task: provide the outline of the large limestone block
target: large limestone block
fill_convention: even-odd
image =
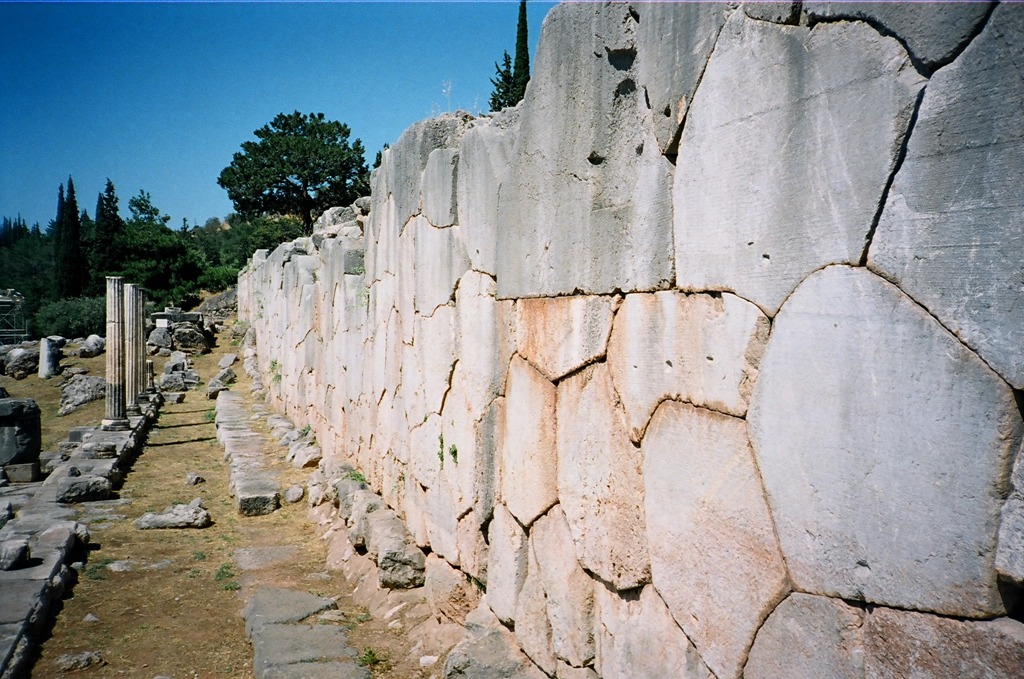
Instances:
[[[1021,262],[1024,257],[1024,201],[1020,188],[1024,181],[1024,89],[1021,85],[1019,65],[1024,59],[1024,13],[1018,5],[1001,6],[995,10],[986,27],[955,62],[937,72],[928,85],[901,169],[894,180],[871,247],[869,266],[891,280],[941,321],[1017,389],[1024,389],[1024,288],[1021,284]]]
[[[506,422],[501,447],[501,496],[508,509],[527,528],[538,517],[554,505],[558,498],[556,434],[554,419],[556,411],[556,388],[521,358],[515,355],[510,364],[506,389]]]
[[[434,227],[447,227],[457,222],[457,198],[456,193],[459,158],[459,149],[445,149],[433,150],[428,157],[427,165],[423,172],[422,189],[423,215]]]
[[[490,402],[502,392],[510,358],[515,348],[513,302],[495,300],[496,284],[493,278],[476,271],[469,271],[460,280],[456,294],[456,329],[459,352],[459,370],[464,380],[466,399],[471,412],[477,417]]]
[[[897,37],[907,48],[912,56],[929,68],[948,62],[970,41],[981,22],[988,16],[993,3],[986,2],[953,3],[931,2],[880,3],[868,2],[809,2],[802,5],[810,20],[828,20],[859,19],[880,27],[884,33]]]
[[[999,575],[1018,584],[1024,584],[1024,443],[1017,454],[1011,478],[1011,493],[1002,507],[995,564]]]
[[[738,416],[744,417],[771,324],[757,307],[733,295],[687,295],[666,291],[652,294],[629,294],[618,311],[608,347],[608,361],[615,386],[626,412],[632,440],[639,442],[657,405],[668,397]]]
[[[557,663],[552,644],[552,630],[548,615],[543,579],[534,546],[528,543],[527,552],[527,565],[525,579],[517,597],[514,617],[516,637],[526,655],[548,675],[554,675]]]
[[[594,582],[582,569],[575,556],[571,532],[560,507],[556,506],[535,522],[530,532],[530,544],[536,556],[544,592],[547,616],[551,626],[551,639],[552,649],[557,658],[580,668],[593,660],[595,651],[594,636]]]
[[[576,370],[599,359],[605,355],[613,318],[620,299],[613,296],[572,296],[552,298],[519,300],[515,306],[516,345],[519,354],[539,370],[550,380],[555,381]]]
[[[717,3],[639,3],[633,7],[639,16],[636,53],[639,84],[643,88],[652,110],[655,133],[660,150],[667,154],[676,154],[681,129],[698,83],[726,18],[729,6]]]
[[[422,206],[421,195],[421,182],[431,154],[435,149],[456,149],[464,132],[469,116],[461,111],[418,122],[406,129],[390,150],[388,166],[387,183],[394,197],[396,219],[400,229],[404,227],[409,218],[419,212]],[[371,220],[375,211],[371,209]]]
[[[788,579],[754,461],[743,420],[676,402],[665,402],[655,413],[642,446],[648,540],[654,586],[711,671],[720,679],[737,678],[757,629],[788,590]]]
[[[558,487],[560,504],[570,528],[580,564],[617,589],[632,589],[651,581],[644,512],[644,486],[642,476],[640,450],[630,442],[624,414],[618,404],[607,365],[597,364],[564,380],[558,387],[557,404]]]
[[[635,593],[620,594],[597,586],[597,605],[600,622],[597,634],[597,651],[595,667],[601,677],[629,677],[633,679],[663,679],[669,671],[676,679],[711,679],[711,674],[700,658],[695,648],[673,619],[668,609],[652,586],[646,586],[640,592],[638,597]]]
[[[736,11],[723,29],[690,111],[680,144],[674,188],[677,285],[684,290],[729,290],[757,304],[771,317],[803,277],[829,263],[859,262],[923,82],[897,41],[859,23],[821,24],[812,29],[755,21]]]
[[[430,414],[420,423],[409,421],[412,428],[409,434],[409,467],[413,478],[425,488],[431,488],[437,484],[440,473],[440,458],[438,454],[442,435],[441,417],[437,414]]]
[[[430,315],[436,307],[446,304],[453,299],[457,282],[469,268],[469,260],[460,237],[459,227],[437,228],[430,224],[425,218],[417,217],[406,228],[415,228],[415,291],[414,304],[416,313],[426,316]]]
[[[498,211],[499,187],[507,175],[514,139],[514,130],[504,129],[495,125],[475,121],[474,125],[463,135],[459,149],[459,165],[461,169],[457,179],[457,199],[458,223],[463,227],[467,250],[474,270],[494,275],[497,271]]]
[[[635,64],[637,22],[628,4],[563,4],[552,9],[544,23],[533,76],[521,109],[519,134],[508,172],[516,181],[502,183],[498,208],[498,251],[497,274],[499,298],[515,298],[660,289],[672,283],[671,163],[661,154]]]
[[[493,518],[488,527],[489,550],[487,567],[488,581],[486,601],[497,617],[505,623],[509,623],[514,620],[518,597],[526,578],[528,541],[525,531],[503,505],[499,504],[493,509]]]
[[[481,523],[489,518],[498,488],[498,446],[504,435],[504,398],[495,399],[479,416],[470,412],[464,384],[458,365],[453,380],[453,385],[446,398],[442,418],[442,431],[444,438],[444,472],[452,487],[459,517],[470,511],[475,511]]]
[[[794,592],[774,610],[760,630],[752,647],[744,671],[744,679],[787,679],[793,677],[814,677],[818,679],[862,679],[864,670],[863,612],[839,600]]]
[[[1011,457],[1020,441],[1021,421],[1013,393],[1001,379],[897,288],[861,268],[829,267],[804,281],[776,319],[749,411],[750,432],[788,565],[798,589],[808,592],[961,616],[988,616],[1004,612],[993,565],[1000,508],[1007,489]]]
[[[458,518],[450,487],[444,475],[439,475],[438,484],[426,490],[426,511],[424,517],[428,537],[432,551],[455,566],[459,566],[458,539]]]
[[[990,621],[957,620],[919,613],[877,608],[869,614],[866,635],[867,646],[865,676],[869,679],[916,679],[937,678],[948,679],[973,678],[996,679],[1020,676],[1024,663],[1024,623],[1007,618]]]
[[[455,332],[455,310],[453,306],[446,305],[437,308],[430,317],[417,315],[408,323],[416,328],[413,344],[401,344],[401,379],[406,398],[409,421],[414,424],[421,423],[428,414],[440,413],[445,396],[451,385],[452,372],[456,361],[457,347]]]

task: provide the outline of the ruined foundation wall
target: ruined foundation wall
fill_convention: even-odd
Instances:
[[[547,16],[526,99],[515,109],[481,119],[453,113],[415,124],[382,157],[364,230],[351,211],[338,227],[257,255],[239,280],[239,312],[255,329],[261,368],[273,401],[296,422],[312,426],[330,464],[349,459],[404,520],[417,543],[487,588],[484,603],[510,628],[533,663],[550,676],[659,677],[776,677],[951,676],[1014,676],[1024,661],[1024,627],[1014,609],[1024,573],[1024,463],[1013,466],[1021,448],[1024,377],[1024,6],[874,4],[730,5],[584,3],[558,6]]]

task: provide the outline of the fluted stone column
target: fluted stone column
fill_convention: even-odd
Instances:
[[[130,416],[136,416],[141,414],[141,409],[139,403],[139,396],[142,390],[140,378],[143,367],[140,363],[142,336],[140,301],[141,291],[137,284],[124,284],[124,335],[125,385],[125,413]]]
[[[106,316],[106,408],[105,417],[102,422],[102,429],[110,431],[125,430],[129,428],[129,422],[126,416],[125,384],[124,299],[124,286],[121,277],[107,277]]]

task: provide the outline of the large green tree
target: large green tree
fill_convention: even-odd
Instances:
[[[123,253],[122,246],[125,224],[119,213],[119,201],[114,185],[108,177],[103,193],[98,194],[93,233],[90,243],[90,263],[93,273],[93,282],[91,290],[92,294],[103,294],[102,283],[105,276],[114,274],[122,264]]]
[[[503,61],[501,67],[495,62],[496,76],[490,80],[494,88],[490,96],[489,103],[491,111],[499,111],[506,107],[513,106],[519,101],[513,96],[514,80],[510,55],[505,51],[503,55]]]
[[[342,123],[326,119],[323,113],[305,115],[296,111],[290,114],[280,113],[268,124],[254,131],[257,141],[242,142],[242,151],[234,154],[231,164],[221,172],[217,182],[227,193],[239,215],[247,219],[262,215],[294,215],[300,218],[307,233],[311,231],[314,218],[328,207],[351,204],[358,196],[367,194],[369,186],[369,171],[366,166],[362,142],[358,138],[350,143],[351,128]]]

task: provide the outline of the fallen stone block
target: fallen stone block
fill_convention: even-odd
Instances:
[[[107,664],[99,651],[86,651],[76,654],[65,654],[60,656],[56,659],[56,663],[59,669],[63,671],[70,671],[81,670],[96,666],[103,666]]]
[[[28,539],[8,539],[0,543],[0,571],[6,571],[14,569],[26,561],[29,555]]]
[[[237,360],[237,354],[225,354],[218,363],[218,367],[223,368],[228,368],[234,364]]]
[[[187,504],[180,504],[167,507],[162,513],[146,513],[135,521],[136,527],[141,530],[152,529],[181,528],[204,528],[212,524],[212,519],[210,514],[202,505],[200,497]]]
[[[283,495],[284,500],[289,503],[296,503],[302,500],[305,492],[302,486],[297,484],[293,484],[286,489]]]
[[[482,605],[466,617],[466,638],[449,652],[442,669],[442,676],[446,679],[472,679],[488,677],[500,677],[512,679],[545,679],[546,675],[530,662],[526,655],[521,651],[514,635],[504,628],[487,606]]]
[[[110,480],[96,475],[81,475],[79,476],[69,476],[59,480],[56,497],[56,502],[68,503],[85,502],[97,500],[105,500],[110,497],[112,486]]]
[[[276,483],[269,479],[258,477],[243,477],[234,481],[235,503],[239,513],[245,516],[255,516],[269,514],[276,510],[280,505],[280,498],[279,489]]]
[[[395,513],[389,509],[382,509],[367,516],[366,547],[368,552],[376,560],[378,568],[378,584],[385,589],[406,589],[422,586],[425,580],[425,558],[422,551],[415,545],[404,525]]]

